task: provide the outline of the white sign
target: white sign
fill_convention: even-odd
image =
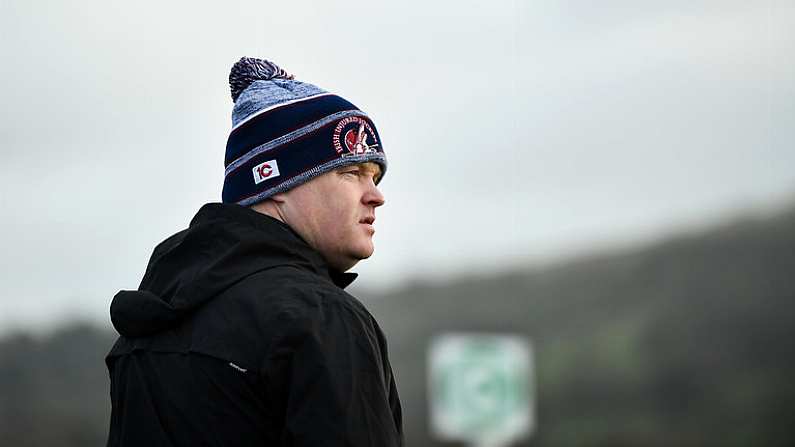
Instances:
[[[524,337],[490,334],[445,334],[434,339],[429,350],[429,391],[431,426],[436,436],[445,441],[463,441],[484,447],[495,447],[506,446],[531,433],[535,425],[532,384],[533,368],[531,345]]]

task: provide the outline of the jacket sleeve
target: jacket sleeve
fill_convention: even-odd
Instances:
[[[283,410],[284,421],[281,445],[285,447],[343,446],[350,447],[397,447],[403,445],[400,409],[396,397],[391,369],[372,317],[342,302],[324,301],[309,312],[283,318],[284,333],[275,344],[268,375],[272,396],[277,396],[278,407]]]

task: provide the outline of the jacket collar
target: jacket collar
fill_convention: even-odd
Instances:
[[[304,265],[309,264],[314,272],[324,277],[342,289],[347,288],[359,275],[355,273],[340,272],[330,267],[319,252],[312,247],[287,224],[266,214],[260,213],[250,208],[235,204],[215,203],[209,203],[202,206],[190,223],[191,227],[205,223],[209,223],[216,220],[223,220],[235,222],[256,230],[260,235],[290,246],[294,254],[304,260]]]

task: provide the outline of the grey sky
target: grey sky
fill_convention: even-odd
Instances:
[[[546,262],[590,249],[651,239],[673,228],[715,221],[742,208],[782,203],[795,193],[795,5],[789,1],[680,1],[634,2],[539,1],[263,2],[123,2],[90,0],[82,2],[4,0],[0,5],[0,147],[2,153],[0,329],[47,324],[70,315],[106,321],[108,301],[118,289],[136,287],[154,244],[185,226],[202,203],[220,200],[224,149],[232,105],[226,82],[230,65],[243,55],[270,58],[301,79],[343,95],[369,113],[378,125],[391,166],[382,186],[388,202],[378,213],[375,256],[357,267],[362,288],[389,287],[413,277],[430,278],[502,268],[524,262]]]

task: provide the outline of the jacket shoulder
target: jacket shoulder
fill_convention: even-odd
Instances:
[[[210,355],[227,356],[228,360],[243,363],[250,368],[259,368],[273,352],[275,346],[287,339],[296,340],[310,336],[336,336],[341,331],[351,329],[368,339],[377,339],[375,326],[371,316],[360,302],[322,277],[299,268],[288,266],[277,266],[248,276],[235,284],[199,310],[193,318],[193,349]]]
[[[283,265],[268,269],[249,276],[236,285],[229,293],[242,300],[252,300],[259,305],[266,307],[269,313],[275,311],[295,312],[296,317],[304,316],[309,317],[316,316],[317,311],[321,310],[325,307],[332,307],[341,306],[352,312],[370,315],[360,301],[335,285],[329,280],[315,273],[299,268],[287,265]]]

